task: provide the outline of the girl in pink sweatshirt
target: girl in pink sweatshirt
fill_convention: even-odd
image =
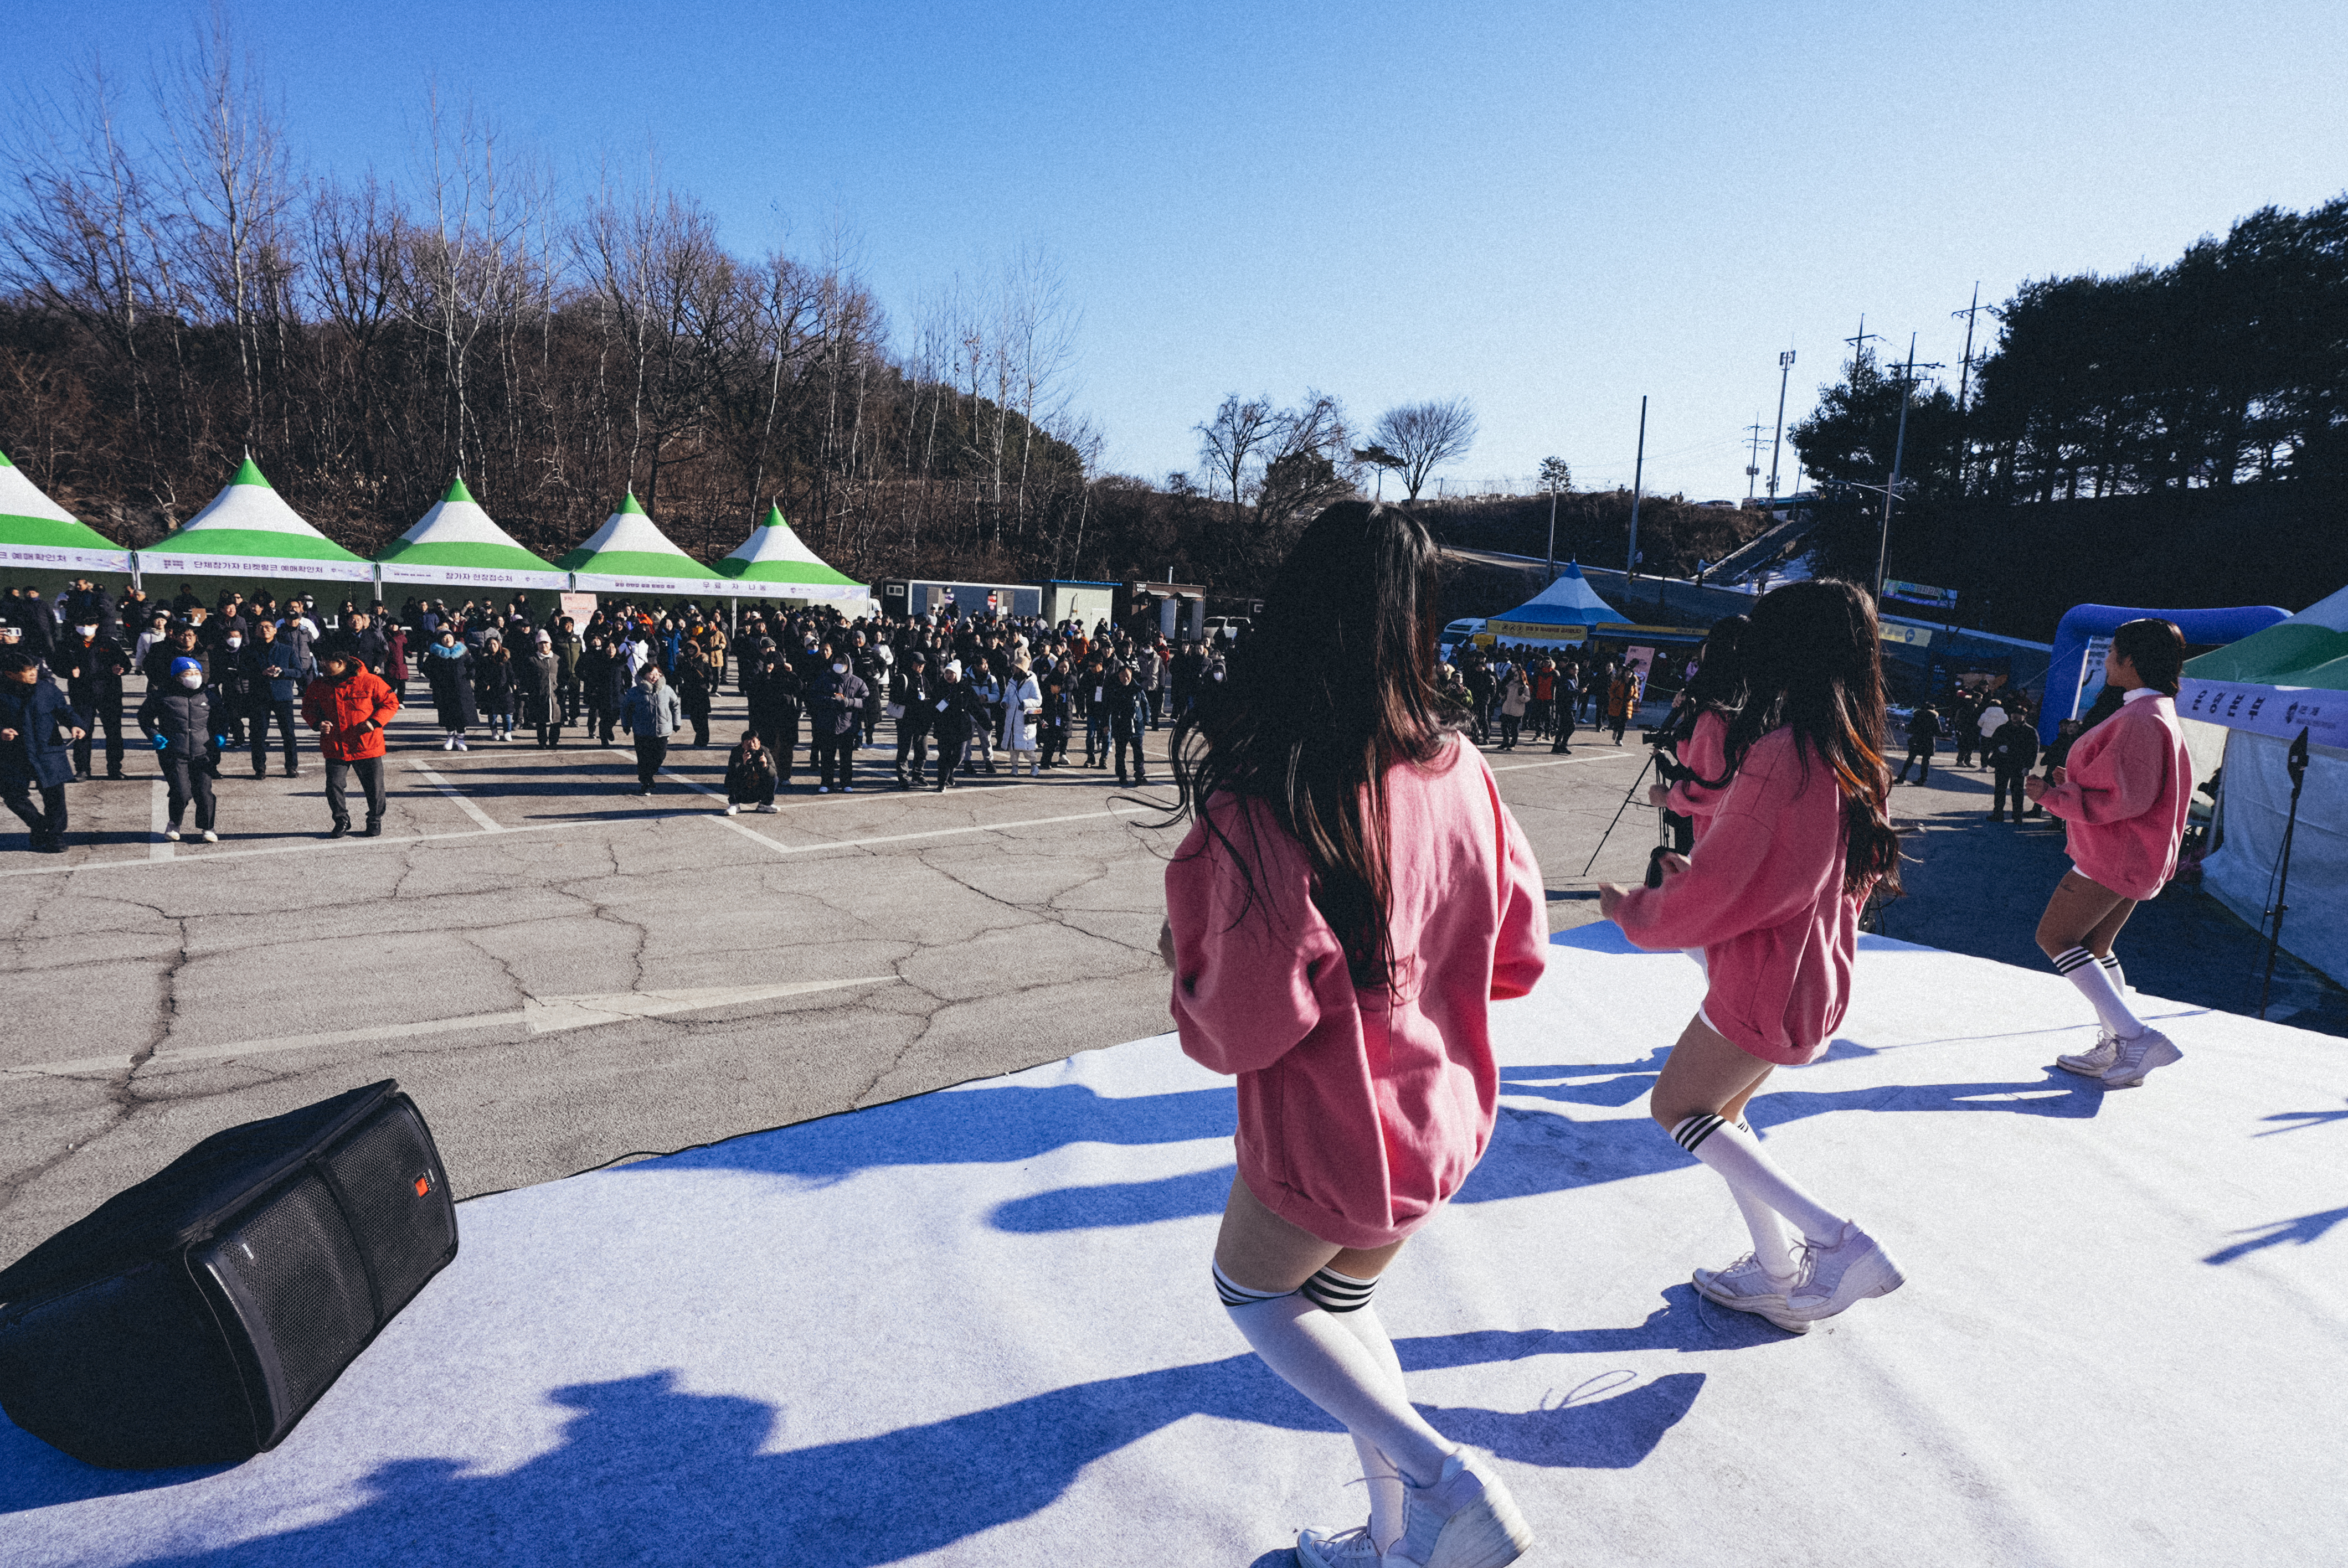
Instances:
[[[1370,1295],[1406,1239],[1455,1194],[1487,1148],[1498,1087],[1486,1016],[1492,999],[1525,995],[1542,972],[1548,925],[1542,880],[1487,767],[1434,682],[1438,555],[1424,528],[1402,511],[1347,501],[1318,516],[1281,569],[1252,631],[1174,733],[1175,782],[1192,828],[1167,869],[1168,921],[1160,942],[1174,973],[1171,1007],[1187,1053],[1239,1081],[1238,1169],[1214,1254],[1213,1281],[1235,1325],[1263,1361],[1349,1430],[1370,1483],[1370,1522],[1338,1533],[1304,1530],[1296,1548],[1304,1564],[1508,1563],[1531,1541],[1491,1460],[1446,1440],[1413,1407]]]
[[[1774,1068],[1813,1061],[1838,1025],[1849,1004],[1860,907],[1875,886],[1897,886],[1898,835],[1888,819],[1889,773],[1881,755],[1885,720],[1875,606],[1868,594],[1846,582],[1820,579],[1782,587],[1757,601],[1740,644],[1746,692],[1724,736],[1725,790],[1691,860],[1667,856],[1660,887],[1627,889],[1601,883],[1601,907],[1642,948],[1702,948],[1709,983],[1705,1000],[1671,1050],[1650,1098],[1651,1113],[1687,1152],[1725,1177],[1748,1225],[1755,1248],[1725,1270],[1696,1269],[1694,1283],[1706,1297],[1796,1332],[1904,1282],[1887,1251],[1856,1224],[1815,1199],[1778,1170],[1742,1119],[1746,1105]],[[1798,1247],[1783,1232],[1781,1216],[1799,1231]]]
[[[2106,684],[2126,693],[2118,712],[2079,736],[2050,780],[2030,777],[2024,786],[2032,800],[2068,824],[2068,850],[2075,866],[2055,888],[2035,934],[2041,948],[2095,1008],[2102,1027],[2096,1045],[2087,1051],[2058,1056],[2058,1064],[2073,1073],[2097,1078],[2106,1089],[2138,1086],[2149,1071],[2181,1059],[2181,1050],[2163,1033],[2147,1027],[2125,999],[2123,972],[2111,945],[2138,901],[2155,897],[2174,872],[2191,800],[2192,768],[2174,704],[2187,648],[2180,629],[2166,620],[2140,619],[2117,628],[2105,660]]]

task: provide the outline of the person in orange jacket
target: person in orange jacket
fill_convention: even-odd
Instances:
[[[379,836],[386,802],[383,771],[386,727],[400,704],[388,685],[367,670],[353,647],[338,641],[319,651],[322,674],[308,684],[301,706],[304,722],[320,733],[320,751],[326,764],[325,794],[334,820],[328,837],[340,838],[352,831],[345,793],[355,772],[368,802],[364,836]]]

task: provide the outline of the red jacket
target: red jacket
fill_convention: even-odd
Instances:
[[[399,708],[398,701],[384,681],[362,668],[338,681],[322,677],[310,682],[303,697],[304,722],[322,732],[319,743],[322,755],[331,761],[349,762],[383,757],[386,751],[384,727]]]
[[[2045,811],[2068,822],[2068,853],[2081,873],[2115,893],[2137,900],[2154,898],[2176,870],[2179,845],[2192,804],[2192,764],[2172,701],[2147,687],[2131,690],[2118,712],[2076,738],[2065,762],[2065,780],[2040,797]]]

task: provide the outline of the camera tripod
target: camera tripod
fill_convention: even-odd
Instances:
[[[1659,750],[1651,749],[1649,755],[1588,860],[1581,876],[1586,878],[1608,839],[1628,807],[1639,794],[1641,787],[1651,771],[1658,771]],[[1657,843],[1651,850],[1643,885],[1651,888],[1661,886],[1663,876],[1662,857],[1672,851],[1670,830],[1664,810],[1656,807]]]

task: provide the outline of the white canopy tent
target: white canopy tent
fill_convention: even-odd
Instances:
[[[731,591],[742,597],[839,601],[870,599],[870,588],[828,565],[796,535],[777,507],[771,505],[767,515],[742,545],[716,564],[716,570],[730,580]]]
[[[1595,630],[1610,626],[1622,627],[1630,623],[1591,588],[1576,562],[1570,562],[1566,569],[1539,595],[1514,609],[1488,620],[1484,630],[1496,642],[1512,644],[1570,644],[1587,641]]]
[[[140,574],[372,583],[376,574],[374,564],[335,543],[299,516],[274,490],[252,458],[247,456],[229,484],[211,502],[158,546],[136,552]]]
[[[689,556],[660,532],[630,491],[600,529],[580,547],[562,557],[555,565],[572,575],[574,588],[582,592],[642,593],[666,596],[726,596],[735,591],[726,580]]]
[[[88,528],[39,489],[4,453],[0,453],[0,567],[74,572],[129,572],[130,553]]]
[[[520,546],[479,505],[459,476],[440,501],[377,559],[383,582],[454,585],[471,588],[561,589],[569,586],[569,575]]]

